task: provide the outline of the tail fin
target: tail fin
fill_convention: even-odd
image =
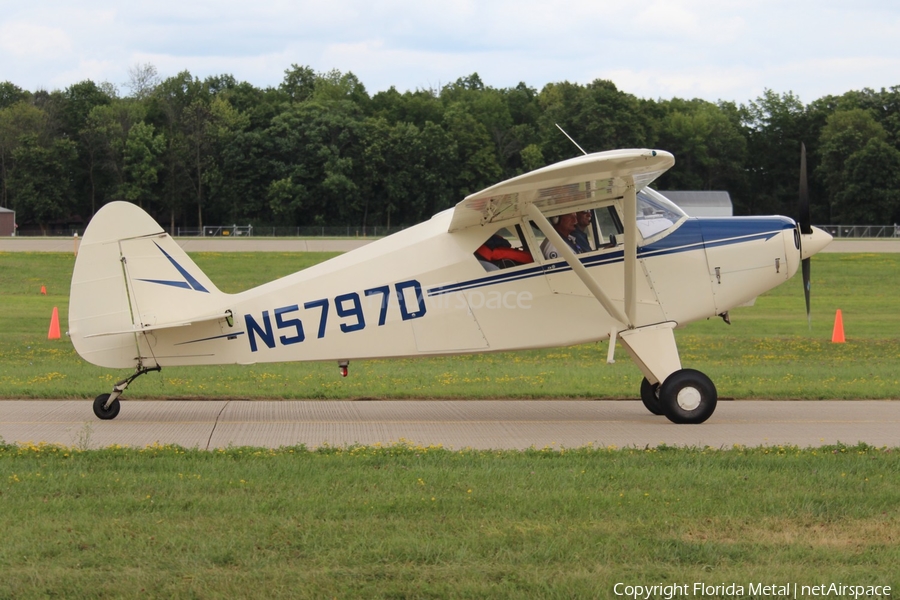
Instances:
[[[145,212],[136,206],[125,202],[113,202],[103,206],[92,219],[83,236],[74,268],[70,292],[69,315],[69,334],[78,354],[91,363],[111,368],[159,365],[146,333],[153,330],[187,325],[192,322],[225,319],[226,294],[221,293],[170,236]]]

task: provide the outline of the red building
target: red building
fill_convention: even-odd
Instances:
[[[0,236],[11,236],[15,235],[15,211],[0,207]]]

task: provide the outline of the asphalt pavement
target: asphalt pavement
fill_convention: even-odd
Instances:
[[[91,400],[0,400],[0,436],[8,443],[44,442],[84,448],[106,447],[114,444],[142,447],[156,443],[173,444],[188,448],[212,449],[232,446],[277,447],[303,444],[309,447],[390,444],[404,441],[421,446],[440,445],[449,449],[500,449],[602,447],[656,447],[662,444],[684,447],[780,446],[818,447],[827,444],[864,442],[876,446],[900,447],[900,401],[721,401],[711,419],[700,425],[677,425],[649,413],[640,401],[554,400],[260,401],[210,399],[201,401],[123,401],[120,414],[115,420],[102,421],[93,416]]]

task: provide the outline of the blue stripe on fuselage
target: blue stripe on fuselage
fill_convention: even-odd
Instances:
[[[785,230],[793,229],[797,226],[794,221],[786,217],[778,216],[769,216],[765,217],[739,217],[717,218],[701,218],[695,219],[700,225],[706,246],[719,245],[723,242],[738,243],[747,239],[771,238]]]
[[[764,217],[689,218],[667,236],[646,246],[638,248],[638,258],[646,258],[713,247],[736,244],[757,240],[768,240],[785,230],[794,228],[796,223],[785,217]],[[545,274],[563,273],[572,269],[567,262],[563,260],[522,269],[507,269],[479,278],[435,287],[427,290],[428,296],[434,296],[539,276]],[[624,262],[624,250],[616,250],[579,259],[586,268]]]

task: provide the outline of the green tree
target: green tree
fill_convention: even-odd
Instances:
[[[419,176],[414,186],[424,197],[421,215],[411,217],[407,222],[411,224],[420,221],[456,204],[464,198],[457,192],[456,183],[458,176],[458,155],[457,142],[450,133],[436,123],[427,122],[421,130],[422,150]]]
[[[597,79],[586,87],[568,82],[548,84],[542,89],[537,99],[544,112],[539,121],[544,154],[551,163],[575,156],[581,153],[557,128],[558,123],[587,153],[620,148],[646,146],[651,140],[646,125],[648,121],[644,114],[644,106],[632,95],[619,91],[611,81]]]
[[[389,228],[394,222],[409,223],[421,220],[427,192],[422,186],[423,164],[423,147],[420,131],[414,124],[401,122],[392,125],[383,119],[370,119],[366,122],[364,146],[365,182],[366,188],[362,194],[362,225],[365,230],[376,219],[370,219],[370,214],[382,216],[378,222]]]
[[[313,94],[310,100],[326,103],[348,100],[365,110],[370,99],[363,84],[352,72],[343,73],[336,69],[325,73],[319,73],[316,78]]]
[[[369,112],[371,116],[384,118],[391,124],[402,122],[411,123],[422,129],[427,122],[440,123],[443,119],[444,106],[438,93],[433,90],[424,90],[408,91],[401,94],[392,86],[389,90],[375,94],[369,104]]]
[[[209,100],[209,87],[185,70],[177,75],[166,79],[157,85],[148,101],[148,122],[154,124],[157,130],[164,135],[166,146],[162,159],[160,205],[169,214],[170,230],[174,231],[177,216],[185,214],[192,205],[196,208],[199,221],[198,226],[202,226],[203,176],[205,163],[206,119],[209,110],[202,105]],[[193,105],[192,113],[189,117],[186,110]]]
[[[194,197],[197,213],[197,224],[199,229],[203,231],[203,208],[205,197],[204,192],[209,179],[209,172],[211,168],[214,139],[214,115],[207,100],[199,97],[183,110],[181,124],[187,148],[185,169],[194,187]]]
[[[75,136],[83,128],[88,116],[94,107],[112,104],[114,98],[110,97],[107,92],[91,80],[86,80],[68,87],[63,93],[63,100],[64,130],[67,134]]]
[[[872,140],[886,142],[887,134],[869,111],[857,108],[848,110],[839,110],[830,115],[820,135],[818,149],[820,160],[816,173],[824,183],[830,210],[830,222],[835,223],[851,214],[858,214],[853,210],[842,206],[849,198],[845,192],[852,182],[848,168],[851,157],[862,150]]]
[[[445,110],[443,127],[452,141],[452,146],[455,150],[455,176],[453,182],[453,188],[459,200],[468,195],[495,183],[501,178],[502,169],[497,159],[496,147],[486,126],[475,118],[464,103],[457,102],[452,104]]]
[[[304,206],[308,193],[306,187],[300,182],[289,176],[271,182],[266,192],[266,197],[273,215],[279,219],[286,219],[286,222],[296,222],[297,215]]]
[[[72,140],[61,138],[53,140],[47,145],[41,144],[37,135],[29,134],[21,137],[21,143],[12,153],[17,166],[9,183],[15,190],[17,218],[20,222],[37,222],[45,234],[48,226],[54,221],[69,218],[73,204],[71,174],[77,158],[76,144]]]
[[[104,169],[109,155],[108,139],[101,120],[98,115],[99,111],[92,110],[88,116],[84,126],[79,132],[79,151],[86,165],[89,188],[90,210],[90,215],[95,214],[97,209],[97,198],[103,188],[110,188],[109,182],[112,178],[110,172]]]
[[[307,66],[300,66],[294,63],[290,68],[285,70],[285,76],[279,88],[287,97],[292,102],[304,102],[311,99],[315,90],[316,84],[317,76],[314,70]]]
[[[845,224],[864,224],[897,223],[900,219],[900,151],[881,139],[871,138],[866,142],[865,146],[851,155],[844,166],[844,187],[835,194],[834,213],[835,222]]]
[[[0,109],[7,108],[19,102],[27,102],[31,94],[8,81],[4,81],[0,83]]]
[[[350,100],[327,102],[310,101],[290,105],[274,119],[266,132],[270,144],[266,150],[270,158],[273,181],[284,181],[269,190],[269,202],[275,214],[283,215],[282,223],[293,218],[293,224],[327,225],[358,222],[363,206],[360,202],[360,181],[362,177],[362,147],[359,141],[362,135],[363,120],[358,107]]]
[[[108,105],[99,105],[92,108],[79,135],[82,158],[87,157],[89,178],[91,183],[90,193],[92,214],[96,211],[98,197],[104,203],[112,198],[124,199],[131,198],[132,193],[127,191],[129,185],[128,160],[135,160],[136,143],[132,136],[132,130],[137,126],[154,127],[143,122],[147,111],[142,103],[129,99],[115,101]],[[142,131],[137,137],[141,137],[146,131]],[[126,157],[130,151],[131,158]],[[132,146],[129,150],[129,139]]]
[[[161,134],[155,134],[153,125],[143,122],[137,122],[129,131],[125,143],[123,155],[123,182],[119,188],[119,196],[123,199],[136,203],[142,207],[154,198],[153,189],[157,182],[160,165],[159,158],[165,148],[165,142]]]
[[[771,90],[766,90],[763,96],[741,108],[748,133],[748,170],[752,185],[743,207],[747,214],[781,214],[797,216],[800,144],[805,141],[810,155],[814,155],[818,131],[810,121],[807,110],[798,97],[792,93],[777,94]],[[811,196],[811,205],[819,200]],[[810,164],[810,173],[814,168],[814,164]]]
[[[24,136],[30,136],[41,139],[46,138],[47,123],[48,119],[45,112],[23,101],[21,101],[6,107],[0,108],[0,206],[15,208],[14,199],[10,193],[10,178],[14,169],[14,153],[21,144]]]
[[[76,142],[77,146],[80,166],[73,175],[74,194],[78,200],[76,210],[81,213],[86,212],[89,206],[92,215],[96,209],[98,155],[94,139],[82,139],[82,133],[88,131],[87,122],[90,114],[96,107],[109,106],[115,99],[108,90],[88,79],[64,89],[62,109],[63,121],[62,128],[63,134]]]
[[[521,151],[522,166],[525,172],[537,169],[546,165],[546,162],[540,147],[538,144],[530,144]]]
[[[240,161],[247,157],[239,151],[245,140],[244,134],[250,124],[250,117],[234,107],[229,100],[230,94],[215,95],[210,104],[209,142],[211,146],[205,180],[208,191],[208,201],[209,213],[217,219],[236,220],[240,212],[240,203],[246,199],[246,186],[240,184],[240,178],[249,174],[245,167],[240,166]]]
[[[673,100],[662,104],[668,111],[659,124],[658,145],[676,155],[676,165],[662,177],[659,186],[665,189],[694,190],[729,190],[733,194],[744,187],[742,181],[747,150],[747,143],[734,110],[731,106],[720,106],[700,100],[685,101]]]
[[[447,127],[458,126],[459,112],[465,112],[480,126],[478,134],[485,132],[492,145],[493,161],[500,168],[494,176],[498,179],[510,177],[520,172],[521,162],[519,153],[533,138],[534,128],[524,123],[515,123],[510,110],[509,96],[506,91],[485,86],[476,73],[446,86],[441,93],[441,100],[444,105],[444,122]],[[459,149],[473,151],[470,145],[473,140],[465,139],[462,144],[458,144]],[[489,172],[494,173],[493,167],[489,167]]]

